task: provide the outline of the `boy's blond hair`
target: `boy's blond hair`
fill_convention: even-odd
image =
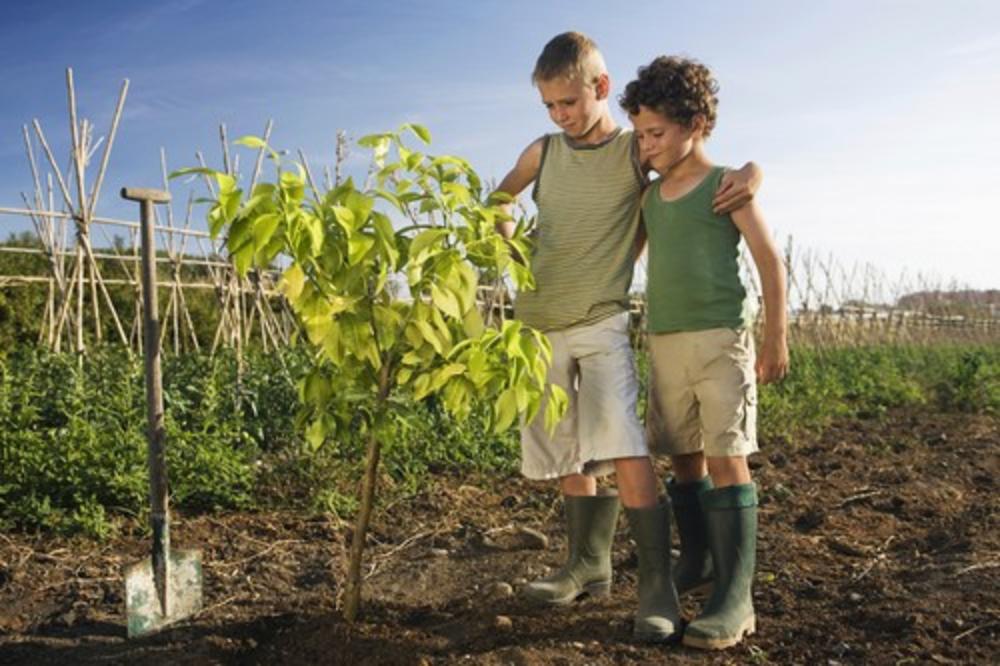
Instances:
[[[571,31],[556,36],[547,43],[537,61],[532,76],[532,83],[536,85],[540,82],[545,82],[560,78],[581,80],[585,85],[595,85],[602,74],[607,74],[605,62],[595,42],[582,33]]]

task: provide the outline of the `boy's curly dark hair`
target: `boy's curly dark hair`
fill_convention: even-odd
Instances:
[[[702,115],[705,120],[704,138],[709,136],[716,123],[718,99],[718,83],[706,66],[694,60],[673,56],[658,56],[649,65],[638,68],[637,79],[628,83],[619,99],[620,106],[631,115],[637,114],[641,105],[660,113],[673,122],[690,128],[696,115]]]

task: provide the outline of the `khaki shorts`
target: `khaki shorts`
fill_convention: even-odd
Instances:
[[[756,429],[757,394],[753,343],[749,331],[719,328],[700,331],[648,335],[650,369],[646,432],[650,449],[657,454],[682,455],[701,452],[710,457],[745,456],[757,450]]]
[[[553,348],[553,357],[547,380],[562,387],[568,395],[568,410],[550,438],[544,426],[544,403],[534,421],[521,429],[522,473],[530,479],[550,479],[581,473],[601,476],[614,471],[614,459],[644,456],[648,453],[636,409],[638,387],[628,329],[628,313],[621,313],[590,324],[546,333]]]

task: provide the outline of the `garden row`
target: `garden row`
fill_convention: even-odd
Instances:
[[[102,536],[146,510],[145,398],[141,360],[111,348],[87,357],[25,349],[0,354],[0,529],[50,529]],[[298,384],[308,365],[302,350],[290,349],[281,353],[246,357],[241,370],[233,354],[168,356],[163,367],[172,505],[188,512],[282,507],[347,515],[353,512],[364,447],[361,432],[345,431],[316,447],[305,441],[298,418]],[[760,431],[764,445],[796,447],[836,421],[879,418],[893,407],[925,405],[934,410],[1000,414],[1000,347],[968,346],[890,346],[792,351],[792,373],[781,385],[762,387]],[[516,470],[517,434],[492,434],[485,404],[462,422],[451,418],[431,399],[413,402],[393,424],[385,443],[382,502],[414,493],[432,474],[474,472],[508,474]],[[645,365],[640,358],[640,378],[645,377]]]

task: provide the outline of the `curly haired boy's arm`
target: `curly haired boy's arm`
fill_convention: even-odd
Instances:
[[[765,317],[764,339],[756,366],[758,381],[767,383],[781,379],[788,371],[786,274],[784,263],[774,243],[769,230],[757,205],[752,202],[730,213],[731,218],[745,239],[760,277],[764,303]]]
[[[515,198],[520,193],[537,178],[540,169],[544,142],[544,138],[540,138],[533,142],[522,152],[513,168],[506,175],[498,186],[497,191],[506,193]],[[506,238],[510,238],[513,234],[516,224],[512,219],[496,223],[497,230]],[[508,214],[512,214],[513,204],[504,204],[503,208]]]

